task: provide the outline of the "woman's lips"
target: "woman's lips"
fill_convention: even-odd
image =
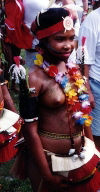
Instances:
[[[60,53],[61,56],[65,57],[69,57],[71,53],[72,52],[63,52],[65,53]]]

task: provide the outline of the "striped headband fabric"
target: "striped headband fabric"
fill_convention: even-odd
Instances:
[[[36,18],[35,22],[33,22],[31,28],[32,32],[36,35],[37,39],[39,39],[39,40],[50,36],[54,34],[63,30],[71,30],[73,27],[73,21],[71,17],[70,16],[69,12],[63,8],[52,8],[48,9],[48,10],[44,12],[39,14]]]

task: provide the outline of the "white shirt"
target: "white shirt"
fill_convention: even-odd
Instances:
[[[26,25],[30,28],[31,24],[35,19],[37,15],[41,10],[46,9],[49,5],[49,0],[23,0],[23,3],[25,12],[24,21]]]
[[[88,55],[85,59],[84,64],[86,64],[90,65],[89,76],[99,81],[100,81],[100,8],[99,8],[95,10],[88,14],[88,15],[82,24],[80,28],[79,37],[79,46],[83,45],[82,44],[81,40],[84,35],[86,37],[86,41],[85,46],[86,46]]]
[[[76,5],[83,7],[83,3],[82,0],[76,0],[74,1]]]

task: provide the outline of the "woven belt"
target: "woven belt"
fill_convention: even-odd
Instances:
[[[42,130],[40,130],[39,133],[40,136],[43,136],[54,139],[70,139],[70,135],[64,134],[53,133]],[[76,137],[81,136],[81,132],[77,133],[71,135],[74,137]]]

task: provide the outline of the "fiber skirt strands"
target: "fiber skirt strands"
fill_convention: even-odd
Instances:
[[[62,176],[66,177],[66,180],[65,180],[68,187],[67,188],[64,192],[73,192],[71,191],[78,192],[99,192],[100,190],[100,155],[99,151],[95,148],[94,142],[87,138],[85,138],[85,146],[86,150],[85,154],[85,158],[84,160],[78,159],[74,162],[74,160],[72,164],[72,160],[71,157],[64,158],[60,157],[57,157],[53,155],[51,155],[52,163],[52,168],[55,173],[56,170],[56,174],[62,175]],[[42,181],[40,185],[39,190],[38,192],[59,192],[51,189],[50,190],[47,184],[43,181]],[[57,161],[59,165],[61,160],[63,165],[58,166],[57,163]],[[68,166],[67,166],[66,162],[68,161],[69,161]],[[65,161],[65,165],[64,163]],[[66,160],[67,158],[67,161]]]
[[[97,167],[96,169],[96,165],[99,159],[95,154],[92,159],[86,164],[80,168],[72,171],[71,170],[70,177],[72,177],[72,181],[74,178],[74,180],[78,179],[76,183],[71,182],[73,183],[68,184],[68,188],[63,192],[73,192],[71,191],[78,192],[99,192],[100,188],[100,171]],[[42,184],[41,182],[41,187],[40,187],[38,192],[51,192],[51,189],[49,189],[48,185],[47,185],[43,182]],[[52,190],[52,192],[57,192],[59,191]],[[94,171],[95,169],[95,173]],[[92,174],[93,172],[93,176]],[[90,176],[91,174],[91,178]]]
[[[5,109],[3,109],[3,113],[1,117],[0,118],[0,163],[6,162],[10,160],[16,155],[17,151],[18,150],[14,148],[14,146],[15,144],[18,139],[18,133],[21,127],[21,122],[19,118],[19,115],[9,110]]]

